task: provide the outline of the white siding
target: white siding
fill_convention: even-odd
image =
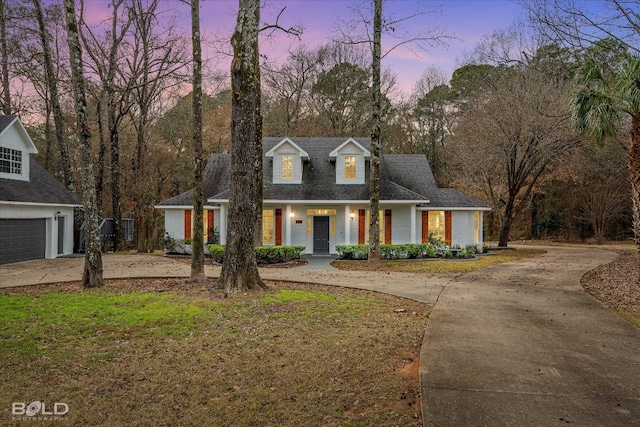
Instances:
[[[412,204],[411,206],[397,206],[382,208],[384,209],[392,209],[392,244],[402,244],[411,243],[411,210],[415,208]]]
[[[184,209],[165,209],[165,232],[172,238],[177,240],[181,240],[185,238],[184,221]]]
[[[475,211],[452,211],[452,245],[458,245],[464,248],[466,245],[476,245],[481,248],[482,244],[482,237],[481,232],[482,222],[480,222],[479,239],[478,243],[474,242],[475,238],[474,232],[475,218]]]
[[[0,203],[0,219],[46,219],[46,241],[45,258],[55,258],[60,255],[69,255],[73,253],[73,226],[74,211],[72,207],[51,205],[22,205],[4,204]],[[58,221],[64,221],[64,227],[65,233],[63,245],[63,253],[58,255]],[[56,219],[56,212],[60,212]]]

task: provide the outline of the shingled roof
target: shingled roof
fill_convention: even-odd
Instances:
[[[81,204],[72,192],[70,191],[43,168],[30,156],[30,181],[24,181],[0,178],[0,202],[6,201],[10,202],[29,203],[43,203],[61,205],[69,205],[80,206]],[[0,117],[1,123],[5,117]]]
[[[347,138],[290,138],[295,144],[308,153],[310,161],[304,161],[302,184],[272,184],[273,163],[272,158],[264,157],[264,200],[319,201],[369,201],[368,183],[368,168],[366,168],[365,184],[336,184],[336,173],[335,160],[329,157],[330,152],[344,142]],[[425,155],[413,154],[390,154],[381,156],[380,201],[408,201],[427,204],[432,207],[486,207],[485,205],[454,190],[443,190],[438,188]],[[229,186],[231,174],[231,154],[212,154],[204,171],[204,198],[219,201],[229,200]],[[158,206],[192,206],[192,190],[162,202]],[[283,138],[263,138],[263,149],[265,153],[281,142]],[[369,151],[370,149],[370,138],[352,138]]]

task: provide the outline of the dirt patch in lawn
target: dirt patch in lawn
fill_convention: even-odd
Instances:
[[[640,287],[638,280],[638,271],[637,252],[629,250],[617,250],[619,257],[612,262],[601,266],[585,274],[581,281],[583,287],[586,291],[635,325],[640,327]]]
[[[0,294],[0,425],[16,423],[12,410],[13,402],[44,402],[50,409],[55,402],[67,403],[70,411],[61,417],[67,425],[199,425],[270,426],[421,425],[418,376],[420,347],[430,308],[417,302],[371,292],[318,285],[269,282],[270,290],[223,297],[219,294],[212,294],[206,286],[186,283],[180,279],[134,279],[130,280],[106,280],[102,289],[83,290],[79,282],[5,289]]]

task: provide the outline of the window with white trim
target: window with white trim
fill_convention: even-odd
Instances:
[[[22,172],[22,151],[4,147],[0,147],[0,173],[21,174]]]
[[[344,157],[345,161],[345,179],[350,180],[355,180],[356,178],[356,156],[346,156]]]
[[[281,158],[281,180],[293,180],[293,156],[289,155],[282,155]]]

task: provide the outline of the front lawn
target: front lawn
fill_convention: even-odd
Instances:
[[[12,403],[42,401],[50,411],[56,401],[68,404],[69,412],[62,416],[65,425],[99,425],[326,426],[421,425],[418,386],[419,348],[430,308],[423,304],[370,292],[322,286],[272,283],[270,291],[240,295],[225,299],[211,295],[206,288],[173,279],[144,279],[125,281],[107,281],[103,289],[82,290],[77,283],[1,290],[0,294],[0,425],[23,422],[12,418]]]

